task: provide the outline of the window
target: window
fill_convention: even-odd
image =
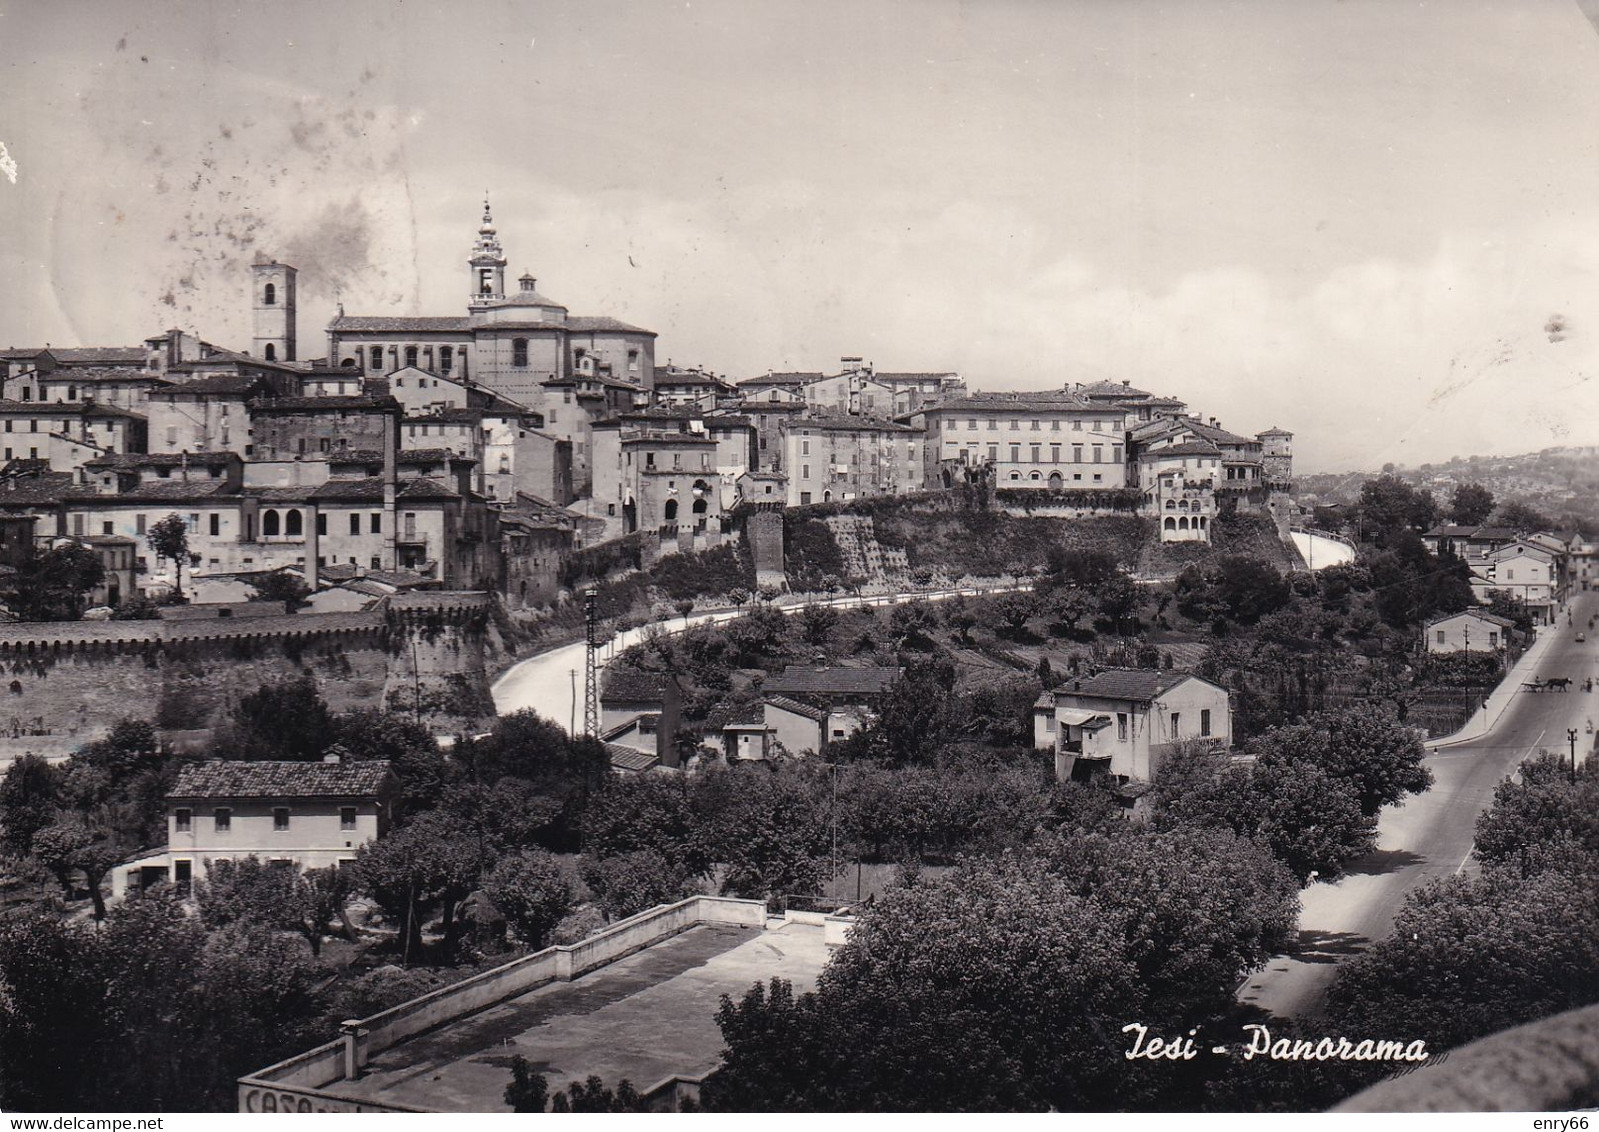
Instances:
[[[1097,444],[1092,446],[1093,462],[1097,464],[1103,461],[1103,447]]]
[[[1010,462],[1015,463],[1020,463],[1020,445],[1010,445]]]
[[[345,806],[340,808],[340,829],[347,831],[356,829],[357,821],[357,808],[353,806]]]
[[[1041,463],[1041,447],[1037,444],[1030,445],[1030,457],[1031,463],[1036,464]]]
[[[1051,431],[1060,431],[1060,419],[1051,419]]]
[[[1441,645],[1446,643],[1446,631],[1441,629],[1436,631],[1436,643]]]
[[[1072,431],[1082,431],[1082,423],[1080,419],[1074,419],[1072,422]]]
[[[1016,431],[1020,430],[1020,421],[1017,419],[1011,419],[1009,422],[1010,431]]]
[[[1200,732],[1201,736],[1210,736],[1212,732],[1211,713],[1210,709],[1201,709],[1200,714]]]
[[[1050,715],[1046,717],[1045,723],[1046,731],[1052,733],[1057,730],[1057,721],[1054,715]]]
[[[453,348],[449,346],[442,346],[439,351],[439,368],[441,373],[447,374],[451,372],[453,365],[454,355]]]
[[[376,370],[382,370],[382,346],[371,346],[369,352],[370,360],[369,364],[371,369]]]
[[[374,534],[381,534],[381,513],[371,513],[369,517],[369,533]]]
[[[512,340],[512,366],[516,368],[526,368],[528,364],[528,340],[524,338],[517,338]]]
[[[405,347],[405,364],[409,367],[415,367],[418,362],[418,348],[414,345]]]
[[[188,896],[192,880],[192,860],[182,859],[174,862],[174,883],[181,895]]]
[[[264,359],[268,361],[276,361],[276,349],[274,343],[267,343],[264,348]]]
[[[1128,717],[1126,713],[1117,713],[1118,735],[1118,740],[1125,741],[1128,737]]]
[[[276,289],[274,284],[269,282],[264,286],[263,305],[275,305],[276,301]]]
[[[1061,461],[1061,446],[1058,444],[1050,444],[1051,455],[1050,462],[1058,465]]]
[[[810,445],[808,440],[801,440],[801,455],[810,455]]]
[[[1498,631],[1489,631],[1489,648],[1498,648]]]
[[[1180,713],[1174,712],[1171,715],[1171,735],[1174,740],[1180,736]]]
[[[136,533],[142,535],[146,533],[146,514],[138,514],[135,516],[136,524]]]
[[[215,831],[221,833],[231,831],[231,808],[217,808],[214,812],[214,825]]]
[[[803,464],[801,471],[801,478],[810,478],[811,474],[809,464]]]
[[[360,535],[360,518],[358,513],[351,513],[349,517],[349,532],[352,536],[356,536]]]
[[[192,831],[192,810],[188,808],[179,808],[174,810],[174,823],[176,832],[187,833]]]
[[[975,419],[970,419],[968,423],[968,430],[973,431],[978,429],[978,421]]]
[[[284,530],[285,536],[303,536],[303,518],[300,510],[290,510],[286,512]]]
[[[220,536],[220,524],[221,516],[217,513],[211,513],[208,518],[208,525],[209,535],[215,537]]]
[[[990,418],[987,423],[988,425],[988,430],[993,431],[998,429],[998,421]]]
[[[111,521],[102,521],[102,535],[107,536],[112,536],[114,533],[114,523]]]
[[[287,831],[290,827],[290,810],[286,807],[273,807],[273,831]]]
[[[274,537],[280,535],[281,525],[280,515],[276,510],[270,509],[262,514],[261,530],[263,537]],[[143,528],[141,523],[140,529],[142,533]]]

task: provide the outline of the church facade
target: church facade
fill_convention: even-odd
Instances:
[[[466,315],[457,317],[406,317],[346,315],[342,311],[328,327],[327,365],[355,369],[377,378],[411,365],[457,381],[473,382],[532,409],[543,410],[549,384],[588,380],[647,391],[653,388],[655,333],[608,317],[571,315],[566,307],[540,293],[532,275],[522,275],[515,291],[507,292],[505,282],[506,259],[487,203],[468,267],[471,281]]]

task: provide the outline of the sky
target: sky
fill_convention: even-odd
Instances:
[[[608,315],[658,331],[657,357],[738,378],[783,369],[837,371],[840,356],[861,355],[883,370],[958,370],[975,389],[1042,389],[1107,378],[1183,399],[1232,430],[1292,429],[1300,470],[1345,470],[1599,442],[1599,37],[1579,0],[804,0],[223,3],[0,0],[0,346],[130,345],[174,325],[231,348],[249,348],[249,262],[261,251],[300,269],[300,357],[317,356],[338,303],[350,314],[465,314],[470,249],[487,192],[514,277],[526,271],[575,314]]]

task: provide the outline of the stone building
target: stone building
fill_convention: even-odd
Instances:
[[[927,441],[923,451],[922,482],[929,488],[954,486],[960,469],[981,466],[991,467],[996,488],[1115,490],[1126,486],[1124,422],[1127,410],[1112,403],[1097,403],[1069,392],[978,393],[928,406],[899,418],[926,431]]]

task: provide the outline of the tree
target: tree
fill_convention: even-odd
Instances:
[[[1130,629],[1136,632],[1136,625],[1130,625],[1136,614],[1141,597],[1138,586],[1126,575],[1119,573],[1098,583],[1094,588],[1093,593],[1101,614],[1112,622],[1118,634],[1124,634]]]
[[[1489,612],[1512,621],[1519,632],[1530,635],[1534,630],[1533,618],[1525,602],[1512,591],[1504,589],[1489,589],[1486,594]]]
[[[53,823],[61,792],[60,771],[41,756],[28,753],[15,759],[0,780],[0,842],[6,855],[24,858],[32,853],[33,841],[38,832]]]
[[[329,922],[336,918],[349,930],[344,908],[353,887],[347,875],[335,868],[306,870],[264,863],[254,856],[237,859],[221,859],[210,862],[205,879],[195,885],[195,899],[206,927],[213,930],[234,925],[252,925],[266,929],[292,931],[305,937],[313,956],[319,956]]]
[[[379,904],[388,918],[400,927],[403,955],[409,960],[423,956],[422,924],[435,908],[443,924],[442,959],[449,961],[462,930],[456,916],[457,906],[477,885],[487,862],[486,844],[453,817],[440,811],[431,811],[359,849],[353,869],[355,882]]]
[[[995,602],[993,609],[994,614],[1004,627],[1004,631],[1013,637],[1019,636],[1025,631],[1028,620],[1036,612],[1037,606],[1036,600],[1032,595],[1023,593],[1010,593],[1002,596]]]
[[[512,1058],[511,1066],[513,1079],[504,1091],[504,1100],[517,1113],[542,1113],[546,1111],[549,1095],[548,1081],[543,1074],[534,1072],[526,1058],[519,1054]]]
[[[815,991],[796,998],[785,983],[752,988],[738,1003],[724,995],[717,1017],[727,1048],[722,1069],[701,1094],[707,1108],[742,1111],[824,1110],[1071,1111],[1109,1103],[1128,1075],[1115,1039],[1124,1023],[1144,1011],[1144,988],[1125,949],[1121,926],[1075,893],[1071,884],[1034,858],[979,859],[940,879],[890,890],[862,913],[849,941],[835,952]]]
[[[226,754],[236,759],[310,761],[319,759],[336,741],[337,734],[332,714],[312,678],[307,676],[263,685],[240,700],[232,713],[233,733]]]
[[[64,541],[42,552],[30,543],[26,546],[12,573],[0,576],[0,596],[21,621],[50,621],[77,620],[82,616],[87,593],[102,583],[104,575],[100,556],[89,547],[73,541]]]
[[[622,919],[660,904],[672,903],[689,894],[693,887],[682,869],[673,865],[664,855],[654,849],[641,849],[610,857],[584,859],[582,875],[609,919]]]
[[[1419,492],[1393,474],[1385,474],[1375,479],[1366,481],[1362,486],[1359,507],[1361,534],[1380,548],[1387,547],[1399,533],[1406,531],[1425,531],[1431,527],[1436,517],[1436,504],[1429,492]]]
[[[683,618],[685,629],[688,625],[688,619],[694,608],[694,602],[690,599],[683,599],[674,603],[673,609]]]
[[[508,777],[526,783],[534,795],[546,799],[554,805],[547,830],[539,840],[554,851],[577,847],[580,818],[589,801],[610,779],[610,759],[603,745],[593,738],[569,736],[562,728],[528,709],[499,717],[489,735],[456,745],[453,761],[464,768],[464,777],[486,788]]]
[[[183,566],[193,558],[189,543],[187,523],[179,514],[172,513],[150,526],[146,534],[146,542],[158,559],[172,559],[176,573],[175,593],[180,599],[183,595],[182,574]]]
[[[1493,516],[1494,525],[1511,528],[1519,534],[1524,534],[1547,530],[1554,525],[1550,518],[1532,507],[1519,501],[1512,501],[1501,504]]]
[[[831,790],[825,774],[802,764],[781,765],[751,764],[712,768],[697,779],[693,806],[705,830],[714,857],[725,865],[721,881],[722,892],[744,897],[763,897],[778,893],[812,893],[831,877]]]
[[[1465,526],[1476,526],[1484,524],[1494,510],[1494,497],[1491,491],[1479,483],[1457,484],[1452,497],[1450,516],[1451,522]]]
[[[416,814],[433,807],[455,777],[454,770],[444,757],[433,734],[409,714],[373,709],[356,709],[333,716],[333,743],[343,748],[351,761],[389,760],[401,786],[401,808],[404,813]]]
[[[802,638],[807,644],[816,645],[825,644],[838,621],[838,613],[830,607],[819,605],[808,605],[802,609],[798,617]]]
[[[300,577],[285,570],[279,570],[260,574],[249,580],[254,600],[284,603],[289,614],[296,612],[307,604],[306,599],[313,593]]]
[[[1524,873],[1549,867],[1560,859],[1556,849],[1599,856],[1599,764],[1589,758],[1579,768],[1572,783],[1569,758],[1547,750],[1521,763],[1518,780],[1508,777],[1496,787],[1492,805],[1476,819],[1475,852],[1483,862],[1496,865],[1518,865]]]
[[[485,895],[505,915],[507,923],[530,950],[541,950],[548,941],[549,934],[572,909],[576,898],[576,886],[566,867],[553,854],[538,850],[527,850],[498,862],[485,876],[482,883]]]
[[[708,876],[716,858],[707,822],[702,822],[693,794],[697,780],[686,777],[618,776],[611,778],[595,796],[582,816],[582,848],[592,858],[602,859],[640,852],[658,853],[672,869],[687,878]]]
[[[1437,1052],[1513,1026],[1599,1001],[1599,900],[1599,868],[1592,858],[1580,857],[1576,866],[1523,876],[1513,869],[1489,869],[1477,878],[1454,876],[1432,882],[1408,896],[1387,939],[1342,964],[1328,995],[1329,1012],[1344,1032],[1378,1035],[1398,1040],[1424,1039]]]
[[[1336,712],[1316,713],[1295,724],[1271,729],[1248,744],[1261,765],[1313,763],[1333,776],[1353,783],[1363,812],[1374,817],[1384,806],[1402,803],[1407,794],[1423,793],[1433,782],[1432,774],[1423,764],[1426,752],[1418,730],[1401,723],[1393,713],[1376,704],[1358,704]]]
[[[1048,609],[1053,624],[1064,629],[1066,635],[1076,635],[1080,621],[1091,617],[1098,612],[1098,604],[1087,590],[1073,586],[1056,590],[1049,599]]]

